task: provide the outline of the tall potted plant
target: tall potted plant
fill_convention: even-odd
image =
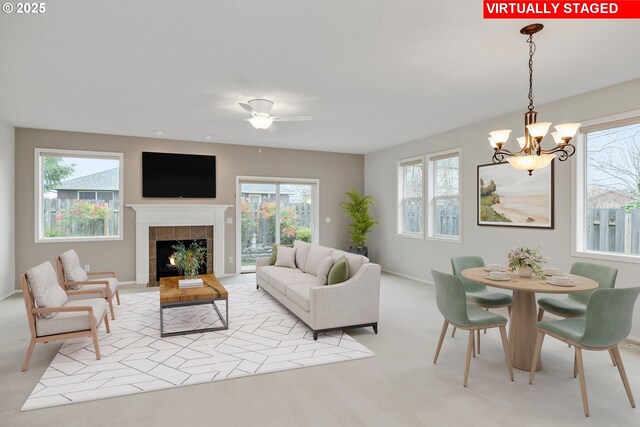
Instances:
[[[341,207],[346,214],[351,218],[350,229],[346,231],[350,235],[351,245],[349,252],[368,256],[368,249],[366,245],[367,239],[366,234],[370,232],[374,225],[378,224],[378,221],[374,220],[369,213],[373,203],[373,198],[369,195],[360,195],[355,189],[351,189],[345,193],[349,199],[341,202]]]

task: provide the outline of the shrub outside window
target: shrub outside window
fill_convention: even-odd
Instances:
[[[36,242],[61,241],[118,240],[122,239],[122,163],[123,155],[119,153],[91,152],[71,150],[43,149],[38,148],[35,152],[36,184]]]

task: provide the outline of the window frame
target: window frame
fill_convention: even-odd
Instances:
[[[426,209],[427,230],[426,239],[429,240],[453,243],[462,243],[462,237],[463,233],[462,224],[463,208],[462,185],[463,181],[462,146],[450,149],[430,153],[426,155],[427,175],[427,203],[428,209]],[[435,162],[442,159],[437,159],[444,156],[458,157],[458,193],[454,196],[442,196],[436,197],[435,192]],[[455,199],[458,198],[458,236],[452,236],[436,234],[435,229],[435,219],[436,199]]]
[[[414,239],[424,239],[425,233],[425,221],[426,217],[425,212],[425,155],[421,155],[402,159],[396,161],[396,168],[397,188],[396,199],[396,232],[397,236]],[[406,198],[404,196],[404,171],[408,163],[413,163],[419,161],[422,165],[422,191],[421,202],[422,210],[421,233],[408,233],[404,232],[404,202]]]
[[[586,161],[587,163],[585,134],[582,130],[587,127],[612,124],[611,128],[616,127],[614,123],[623,120],[633,119],[640,116],[640,109],[602,117],[590,120],[583,121],[576,137],[575,146],[577,147],[575,156],[577,160],[572,163],[572,190],[573,194],[571,210],[572,216],[575,220],[575,226],[571,227],[572,235],[572,256],[582,258],[638,264],[640,264],[640,255],[633,255],[591,250],[586,249],[586,231],[585,227],[586,223],[586,180],[587,174]]]
[[[123,200],[124,174],[124,154],[120,152],[110,152],[77,150],[50,148],[34,148],[34,243],[41,243],[91,242],[102,241],[115,241],[124,240],[124,214],[123,210],[124,206]],[[43,175],[41,158],[48,154],[71,157],[104,158],[108,157],[119,160],[119,186],[118,197],[120,204],[120,211],[118,217],[118,236],[88,236],[66,237],[44,237],[44,224],[42,215],[43,207]]]

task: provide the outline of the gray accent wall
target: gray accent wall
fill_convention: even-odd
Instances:
[[[0,194],[2,198],[0,204],[0,300],[14,293],[14,284],[16,283],[15,266],[15,136],[14,127],[1,120],[0,121]]]
[[[225,273],[235,273],[235,240],[236,236],[235,213],[236,176],[251,176],[320,179],[319,224],[320,244],[345,249],[349,247],[348,238],[344,232],[348,223],[338,206],[349,187],[362,191],[364,186],[364,156],[359,155],[210,143],[58,131],[17,128],[16,133],[16,228],[15,263],[17,272],[22,273],[30,267],[54,258],[68,248],[76,248],[83,264],[90,264],[92,270],[114,269],[121,281],[135,281],[135,214],[131,208],[124,208],[124,241],[65,243],[34,243],[34,148],[49,148],[120,152],[124,153],[124,204],[148,203],[165,204],[227,204],[235,206],[226,211],[227,218],[232,218],[234,223],[225,225]],[[156,199],[142,198],[141,154],[145,151],[217,155],[217,199]],[[325,217],[331,217],[331,223],[325,223]],[[234,257],[234,263],[227,262],[230,256]]]
[[[619,271],[617,287],[640,286],[640,263],[602,261],[572,256],[572,238],[573,222],[571,206],[574,202],[572,184],[575,179],[574,164],[575,156],[565,162],[555,162],[555,230],[537,230],[513,228],[478,226],[476,222],[476,178],[478,165],[491,163],[492,149],[487,140],[488,132],[497,129],[512,129],[511,148],[515,145],[514,138],[524,133],[522,114],[526,109],[526,95],[524,91],[522,113],[515,113],[371,153],[365,156],[365,191],[375,198],[374,216],[382,223],[371,232],[369,244],[372,261],[380,263],[385,270],[398,273],[428,282],[432,280],[430,269],[451,272],[450,257],[465,255],[482,255],[487,263],[506,263],[506,254],[515,245],[535,246],[542,243],[544,253],[552,259],[551,264],[567,270],[574,261],[591,262],[617,267]],[[396,234],[396,160],[445,150],[462,146],[461,164],[462,176],[462,244],[402,237]],[[640,109],[640,79],[536,107],[539,121],[566,122],[582,122],[614,114]],[[632,335],[640,340],[640,301],[636,306]],[[486,102],[499,102],[499,98],[487,94]],[[550,136],[544,139],[547,146],[552,143]],[[464,102],[464,95],[460,94],[460,102]]]

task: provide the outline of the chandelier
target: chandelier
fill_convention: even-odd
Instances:
[[[538,23],[528,25],[520,30],[521,34],[528,35],[527,43],[529,44],[529,103],[528,110],[524,115],[525,128],[523,136],[516,138],[520,147],[520,151],[511,151],[504,148],[509,138],[511,130],[505,129],[489,132],[489,142],[494,149],[494,153],[492,159],[493,163],[502,163],[505,159],[516,169],[528,171],[530,176],[534,170],[545,168],[557,156],[558,160],[565,161],[575,153],[575,146],[570,143],[580,126],[580,123],[569,123],[559,124],[555,126],[556,131],[551,133],[556,146],[548,150],[542,149],[541,142],[546,135],[552,123],[548,122],[537,122],[537,113],[534,109],[533,98],[533,57],[537,48],[533,40],[533,35],[542,30],[544,25]]]

